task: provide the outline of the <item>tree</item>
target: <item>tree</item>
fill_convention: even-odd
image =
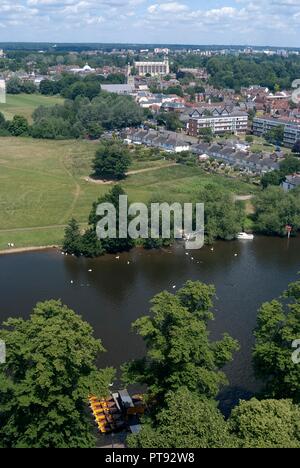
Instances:
[[[282,172],[278,170],[274,170],[263,175],[261,179],[261,183],[263,188],[265,189],[269,186],[271,185],[278,186],[284,181],[285,177],[282,173]]]
[[[300,171],[300,159],[296,157],[291,156],[287,156],[280,164],[280,170],[281,172],[284,176],[296,173]]]
[[[294,153],[299,155],[300,153],[300,140],[296,140],[298,141],[294,144],[292,151]]]
[[[8,122],[7,126],[10,133],[14,136],[27,136],[29,131],[29,127],[28,122],[25,117],[19,115],[15,115],[12,121]]]
[[[175,112],[171,112],[169,113],[162,113],[157,116],[157,121],[158,125],[164,125],[168,131],[175,131],[183,127],[183,125],[179,118],[178,114]]]
[[[257,327],[255,333],[256,342],[253,352],[253,359],[255,371],[257,376],[266,382],[265,391],[265,395],[270,398],[292,398],[296,403],[300,403],[300,366],[295,364],[292,358],[293,349],[292,345],[294,341],[299,339],[300,335],[300,281],[291,284],[281,300],[275,300],[263,304],[259,312],[257,322]]]
[[[204,128],[199,130],[199,135],[202,140],[207,143],[211,143],[213,139],[213,132],[211,128]]]
[[[39,89],[40,93],[44,95],[54,95],[59,94],[60,88],[58,82],[46,79],[46,80],[41,81]]]
[[[279,125],[266,132],[264,136],[267,141],[272,144],[279,145],[280,145],[283,143],[284,137],[284,127],[283,125]]]
[[[255,212],[254,216],[255,226],[255,230],[266,235],[273,235],[286,236],[286,225],[292,225],[294,235],[300,228],[300,205],[299,190],[293,190],[287,193],[286,193],[279,187],[269,186],[267,189],[258,194],[254,200]]]
[[[228,422],[230,431],[236,439],[238,447],[245,448],[300,448],[300,407],[295,405],[289,400],[266,400],[260,401],[255,398],[249,401],[241,401],[239,405],[233,410]]]
[[[22,91],[22,83],[20,79],[18,78],[12,78],[7,82],[7,86],[6,89],[8,94],[20,94]]]
[[[2,112],[0,112],[0,128],[4,128],[6,124],[6,121],[4,116]]]
[[[205,204],[205,211],[204,215],[205,221],[205,238],[207,243],[211,244],[217,239],[229,240],[235,238],[236,236],[242,229],[245,216],[243,206],[241,203],[235,202],[232,196],[223,190],[209,183],[205,188],[199,192],[198,201]]]
[[[102,247],[106,253],[118,253],[131,250],[135,245],[134,241],[128,236],[125,238],[119,238],[120,225],[119,214],[120,213],[119,206],[119,197],[126,194],[122,188],[118,185],[116,185],[105,195],[97,200],[93,205],[89,218],[89,224],[94,232],[96,233],[97,225],[101,218],[101,217],[97,215],[97,209],[98,205],[104,203],[108,203],[112,204],[115,208],[116,216],[116,238],[109,238],[101,239],[101,243]],[[130,217],[128,217],[128,224],[130,221]]]
[[[120,180],[124,178],[129,167],[131,161],[129,152],[125,145],[120,142],[102,142],[97,151],[94,159],[93,164],[94,176],[97,178],[107,180]]]
[[[215,402],[202,398],[190,392],[184,387],[174,392],[169,392],[166,399],[166,407],[160,410],[153,421],[149,418],[144,421],[141,432],[137,435],[132,435],[127,438],[127,442],[130,448],[198,448],[223,448],[232,447],[234,443],[233,437],[230,436],[226,423]]]
[[[89,258],[93,258],[98,257],[104,254],[104,250],[100,240],[98,238],[94,229],[88,229],[83,235],[80,242],[80,248],[82,255]]]
[[[145,357],[128,363],[123,367],[123,375],[126,382],[143,384],[147,385],[150,398],[154,398],[158,402],[158,406],[163,404],[166,394],[170,391],[176,391],[185,385],[190,391],[209,398],[214,398],[217,394],[221,385],[226,384],[226,378],[221,370],[232,358],[233,352],[239,348],[237,342],[227,335],[219,342],[210,342],[207,327],[207,320],[213,317],[211,310],[215,293],[214,287],[197,282],[188,281],[185,286],[174,295],[165,291],[155,296],[152,301],[151,315],[140,318],[133,324],[134,328],[144,340],[147,350]]]
[[[80,255],[82,250],[81,241],[81,236],[79,224],[74,218],[72,218],[69,223],[65,230],[65,234],[63,244],[63,250],[65,253],[72,254],[76,256]]]
[[[85,408],[89,394],[93,393],[100,397],[108,395],[108,386],[114,377],[114,369],[98,370],[95,364],[97,355],[105,350],[100,341],[94,338],[92,327],[60,302],[54,300],[37,304],[28,320],[10,318],[0,331],[0,338],[5,341],[7,349],[7,360],[0,368],[0,410],[1,418],[0,437],[2,446],[8,448],[82,448],[95,446],[95,442],[90,421]]]

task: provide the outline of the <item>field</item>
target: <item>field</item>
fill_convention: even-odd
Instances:
[[[44,96],[37,94],[28,95],[26,94],[20,94],[18,95],[7,95],[7,100],[6,104],[0,104],[0,110],[4,115],[6,119],[11,120],[14,115],[21,115],[25,117],[31,122],[31,117],[34,110],[41,105],[45,106],[49,106],[63,103],[63,99],[59,97],[52,97]]]
[[[26,138],[0,138],[0,250],[7,248],[7,243],[14,243],[16,247],[23,247],[59,244],[62,240],[64,227],[73,215],[80,223],[86,223],[88,214],[93,202],[111,188],[111,186],[91,183],[84,179],[91,173],[91,162],[98,144],[87,141],[45,141]],[[171,162],[161,161],[134,161],[130,171],[144,171],[129,176],[122,184],[129,196],[130,200],[145,202],[158,197],[170,201],[194,201],[200,188],[210,183],[221,186],[235,194],[247,194],[254,190],[254,186],[220,176],[213,176],[203,173],[200,168],[181,166],[165,167]]]

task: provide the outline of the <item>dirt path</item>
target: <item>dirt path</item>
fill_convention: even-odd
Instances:
[[[253,199],[254,197],[254,195],[243,195],[239,196],[234,196],[234,200],[237,201],[248,201]]]
[[[67,224],[55,224],[57,225],[41,226],[31,227],[21,228],[1,229],[0,230],[0,234],[5,233],[12,233],[23,232],[38,231],[51,229],[60,228],[66,228],[67,226]],[[83,226],[87,223],[78,223]]]
[[[173,167],[179,165],[176,163],[172,163],[161,166],[150,167],[148,168],[130,171],[126,173],[126,176],[136,175],[139,174],[144,173],[161,170],[165,168],[168,168]],[[84,180],[87,182],[96,184],[101,185],[110,185],[114,183],[114,181],[106,180],[102,180],[94,179],[90,177],[84,177]]]

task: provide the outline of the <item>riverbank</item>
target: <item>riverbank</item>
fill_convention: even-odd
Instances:
[[[38,246],[34,247],[29,247],[11,248],[3,250],[0,250],[0,255],[19,254],[29,252],[49,251],[54,249],[59,250],[59,246]]]

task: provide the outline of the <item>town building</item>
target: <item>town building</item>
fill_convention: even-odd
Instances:
[[[230,110],[226,108],[220,109],[220,110],[216,108],[212,110],[203,109],[201,110],[196,109],[190,113],[187,128],[187,133],[192,136],[196,137],[204,129],[210,128],[214,134],[235,133],[245,133],[248,128],[248,114],[245,112],[237,110]]]
[[[282,187],[284,190],[285,191],[289,191],[294,189],[298,187],[300,187],[300,174],[294,174],[286,177],[285,181],[282,183]]]
[[[136,70],[138,75],[140,76],[144,76],[148,75],[153,76],[164,76],[169,74],[170,72],[169,59],[165,58],[163,62],[155,62],[157,61],[152,62],[148,61],[142,62],[134,62],[134,67]]]
[[[274,128],[280,126],[284,126],[284,138],[283,142],[285,146],[289,147],[293,147],[296,142],[300,140],[300,121],[292,119],[278,119],[270,117],[256,117],[253,121],[253,131],[254,135],[259,136],[264,136],[268,132]]]
[[[207,159],[207,156],[221,162],[229,167],[236,168],[244,172],[251,174],[257,174],[261,175],[279,169],[282,156],[280,153],[270,154],[264,153],[258,154],[249,152],[251,151],[240,150],[238,143],[234,144],[228,143],[220,144],[212,143],[214,144],[203,143],[192,145],[191,150],[193,153],[197,155],[200,161]]]
[[[150,131],[141,129],[129,133],[125,141],[127,144],[144,145],[150,147],[157,148],[167,152],[178,153],[190,150],[190,144],[182,138],[182,136],[174,132],[162,131],[158,132],[151,130]]]
[[[88,63],[86,63],[86,65],[82,68],[73,68],[69,71],[75,74],[85,75],[90,74],[92,74],[96,72],[96,70],[88,65]]]
[[[133,94],[135,90],[135,86],[130,84],[102,84],[101,86],[101,90],[104,91],[111,93],[114,93],[120,95],[131,95]]]

